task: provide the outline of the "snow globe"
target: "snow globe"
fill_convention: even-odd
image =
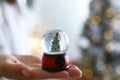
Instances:
[[[69,67],[69,59],[66,53],[67,49],[68,49],[69,41],[68,37],[65,32],[64,32],[61,30],[50,30],[48,31],[44,34],[43,35],[41,41],[42,46],[44,53],[42,59],[42,69],[45,69],[43,70],[54,72],[58,71],[67,70]]]

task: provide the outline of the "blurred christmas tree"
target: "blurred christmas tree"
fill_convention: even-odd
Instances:
[[[120,8],[119,10],[120,6],[120,0],[92,0],[92,1],[90,5],[90,16],[87,21],[85,25],[84,31],[82,36],[89,42],[89,46],[84,48],[84,47],[81,46],[82,52],[83,57],[80,64],[78,65],[80,65],[83,72],[83,80],[120,80]]]
[[[60,48],[59,37],[59,33],[56,33],[56,34],[52,43],[51,52],[60,52]]]

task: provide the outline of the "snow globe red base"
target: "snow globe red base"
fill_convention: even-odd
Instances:
[[[66,50],[67,52],[69,42],[68,37],[65,32],[64,32],[61,30],[49,30],[51,31],[47,31],[42,37],[42,41],[41,39],[42,43],[42,47],[44,52],[42,59],[42,68],[47,71],[55,72],[58,71],[67,70],[69,67],[69,59],[66,53]]]

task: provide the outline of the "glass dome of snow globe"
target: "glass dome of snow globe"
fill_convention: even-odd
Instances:
[[[50,55],[59,54],[63,54],[67,51],[69,43],[68,37],[65,32],[64,32],[61,30],[49,30],[51,31],[47,31],[42,37],[42,41],[41,39],[42,43],[42,45],[43,51],[47,54],[52,54]]]
[[[69,67],[69,59],[66,53],[66,50],[67,52],[69,42],[68,37],[65,32],[64,32],[61,30],[49,30],[51,31],[47,31],[42,37],[42,46],[44,53],[42,59],[42,69],[44,69],[44,70],[53,72],[58,71],[67,70]]]

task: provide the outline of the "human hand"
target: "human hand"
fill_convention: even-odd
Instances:
[[[49,72],[42,70],[41,65],[41,61],[39,57],[31,56],[0,56],[0,72],[1,76],[5,77],[9,79],[22,80],[33,80],[52,78],[62,78],[75,77],[79,77],[81,76],[81,72],[76,66],[72,65],[71,66],[67,71],[55,72],[54,73],[50,72]]]
[[[34,80],[35,79],[40,79],[55,78],[62,78],[77,77],[81,77],[82,75],[82,73],[77,66],[73,65],[71,65],[69,69],[66,71],[54,72],[50,72],[44,71],[41,67],[41,58],[40,57],[32,56],[25,56],[27,55],[23,56],[19,56],[15,55],[19,60],[20,61],[25,64],[29,66],[30,68],[31,66],[31,74],[30,79]]]
[[[28,79],[28,76],[29,78],[31,71],[30,73],[31,69],[29,67],[22,63],[15,57],[11,55],[9,56],[0,56],[0,73],[1,77],[5,77],[9,79],[13,79],[18,80],[18,79],[22,80],[22,78],[27,79]]]

